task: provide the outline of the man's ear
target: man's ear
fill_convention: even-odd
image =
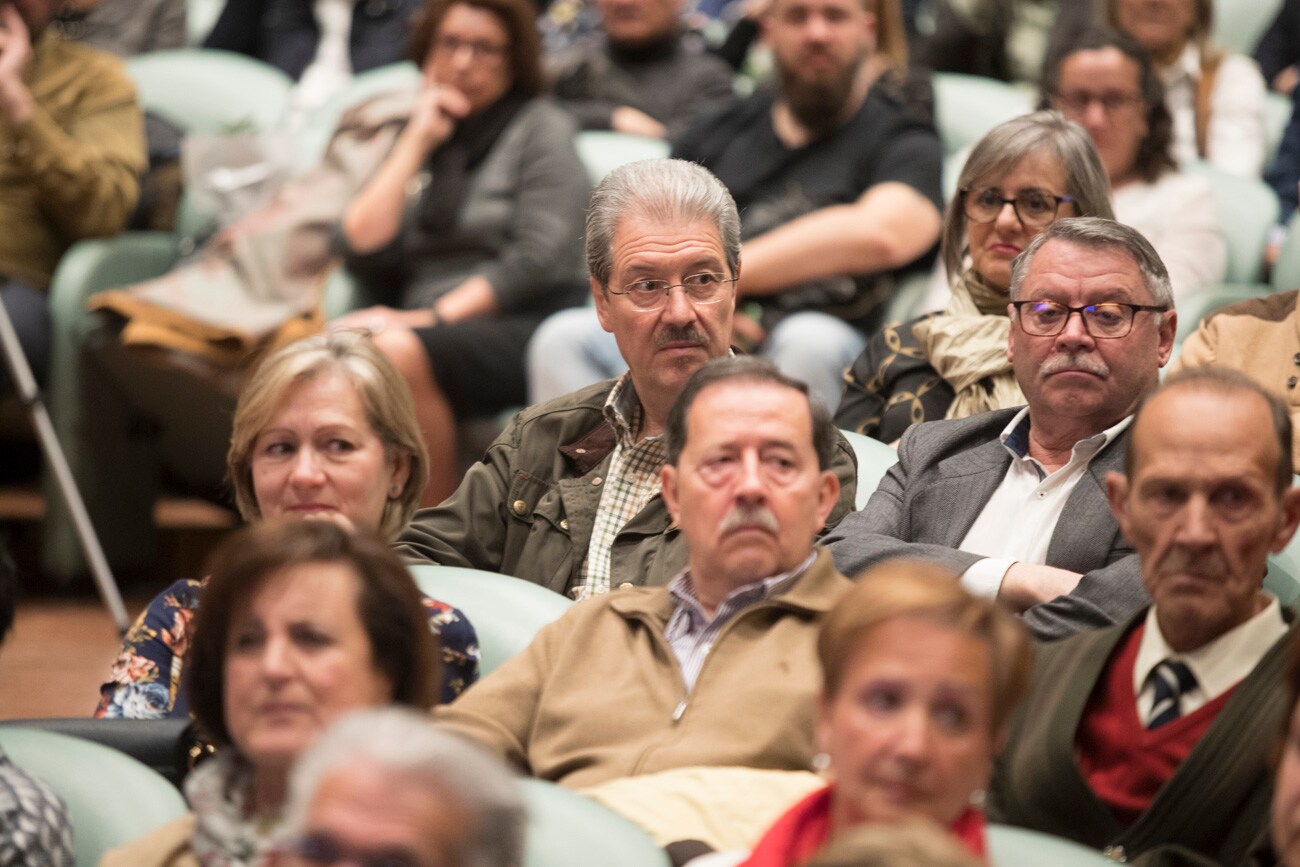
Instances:
[[[831,470],[821,471],[818,507],[819,526],[823,528],[826,526],[826,521],[838,501],[840,490],[840,484],[838,476]]]
[[[593,277],[589,277],[589,284],[597,316],[601,326],[606,332],[614,332],[610,318],[610,300],[603,286]]]
[[[1170,359],[1174,347],[1177,324],[1177,312],[1171,309],[1161,314],[1161,323],[1158,330],[1158,361],[1160,367],[1164,367]]]
[[[1272,553],[1277,553],[1286,548],[1300,523],[1300,488],[1292,487],[1282,493],[1282,518],[1270,549]]]
[[[671,464],[665,464],[661,470],[661,494],[674,524],[680,524],[680,503],[677,486],[678,476],[676,467]]]
[[[1123,473],[1116,471],[1109,471],[1106,476],[1106,482],[1107,498],[1115,518],[1125,538],[1131,543],[1133,539],[1129,538],[1128,529],[1127,498],[1129,491],[1129,485],[1127,477]]]

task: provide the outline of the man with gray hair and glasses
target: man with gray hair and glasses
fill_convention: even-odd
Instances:
[[[686,550],[661,496],[660,472],[666,456],[662,437],[669,410],[689,377],[709,360],[728,354],[740,261],[740,222],[732,195],[709,171],[686,161],[662,159],[636,162],[613,170],[594,191],[586,220],[586,252],[594,307],[602,326],[613,334],[629,370],[623,375],[524,410],[468,472],[456,492],[440,506],[421,511],[397,543],[409,558],[514,575],[579,599],[618,587],[665,584],[686,565]],[[849,445],[837,436],[832,463],[841,494],[826,523],[831,527],[853,507],[857,466]]]
[[[1028,406],[912,426],[899,443],[899,462],[887,473],[863,511],[849,516],[826,540],[841,571],[850,575],[886,558],[904,556],[932,558],[954,569],[973,592],[997,596],[1021,612],[1037,637],[1049,640],[1118,622],[1147,603],[1134,550],[1122,536],[1106,501],[1105,474],[1120,469],[1132,415],[1141,398],[1154,387],[1172,351],[1176,322],[1168,273],[1146,238],[1127,226],[1101,218],[1067,218],[1051,224],[1015,261],[1010,289],[1008,357]]]
[[[430,725],[428,717],[407,709],[390,708],[362,711],[346,716],[329,729],[298,762],[291,776],[285,838],[276,848],[269,863],[282,867],[346,863],[390,867],[522,867],[526,811],[521,790],[507,767],[475,745]]]

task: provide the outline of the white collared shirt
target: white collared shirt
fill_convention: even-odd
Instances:
[[[1012,457],[1005,476],[958,547],[962,551],[979,554],[985,557],[968,568],[961,577],[962,585],[976,595],[992,598],[997,595],[1006,572],[1016,562],[1044,565],[1055,528],[1066,503],[1096,455],[1131,423],[1131,415],[1102,432],[1076,442],[1068,463],[1050,474],[1037,460],[1028,455],[1029,411],[1027,406],[1013,418],[998,437]]]
[[[1154,701],[1155,684],[1148,677],[1156,665],[1169,658],[1185,663],[1197,680],[1197,686],[1182,694],[1180,708],[1183,715],[1191,713],[1217,698],[1245,678],[1274,644],[1287,633],[1288,626],[1283,618],[1279,600],[1270,596],[1267,606],[1255,616],[1201,647],[1186,653],[1176,653],[1167,643],[1158,625],[1155,605],[1148,610],[1144,632],[1133,669],[1133,679],[1139,717],[1145,725],[1149,722]]]
[[[1226,52],[1220,62],[1214,79],[1209,108],[1210,120],[1207,132],[1207,162],[1217,169],[1232,174],[1257,178],[1264,169],[1266,138],[1264,117],[1267,86],[1252,59]],[[1173,156],[1180,165],[1191,165],[1197,161],[1195,107],[1197,86],[1202,76],[1200,49],[1190,40],[1180,55],[1161,75],[1165,88],[1167,105],[1174,124]]]

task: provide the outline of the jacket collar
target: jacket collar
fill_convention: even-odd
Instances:
[[[811,615],[825,614],[835,605],[849,585],[850,581],[836,570],[828,550],[818,546],[816,559],[801,576],[783,591],[764,601],[761,605],[777,606]],[[640,587],[613,591],[609,605],[614,612],[628,619],[646,619],[665,626],[674,609],[674,603],[665,587]],[[745,611],[739,611],[736,616],[744,616]]]

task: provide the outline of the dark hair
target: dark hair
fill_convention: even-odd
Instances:
[[[687,422],[692,404],[702,390],[722,382],[737,381],[768,383],[798,391],[808,402],[812,423],[812,442],[821,470],[831,469],[837,433],[829,412],[821,400],[811,393],[805,383],[782,373],[768,360],[753,356],[731,356],[710,360],[690,377],[669,411],[665,432],[666,462],[676,466],[686,442]]]
[[[1166,172],[1178,168],[1170,150],[1173,142],[1173,120],[1165,102],[1165,89],[1151,58],[1138,42],[1128,35],[1111,28],[1098,26],[1087,29],[1076,39],[1068,43],[1045,64],[1040,85],[1040,108],[1053,107],[1053,98],[1058,96],[1062,65],[1073,53],[1115,48],[1138,65],[1141,97],[1146,108],[1147,133],[1139,146],[1135,159],[1135,169],[1146,182],[1153,182]]]
[[[453,6],[464,5],[491,13],[501,22],[508,35],[507,53],[513,80],[513,89],[529,97],[540,95],[545,88],[541,57],[541,48],[536,19],[536,6],[529,0],[430,0],[413,16],[409,46],[410,58],[419,66],[423,66],[444,18]]]
[[[339,563],[351,567],[358,579],[357,614],[368,637],[374,665],[393,684],[392,702],[425,710],[435,703],[439,684],[438,639],[431,631],[420,593],[403,564],[386,544],[366,533],[350,532],[326,521],[263,522],[232,533],[213,554],[186,666],[187,687],[192,711],[199,724],[218,746],[231,743],[224,709],[224,679],[228,635],[236,614],[258,594],[276,573],[301,565]]]
[[[1266,401],[1271,418],[1273,433],[1279,448],[1279,456],[1275,472],[1275,490],[1279,495],[1293,485],[1293,457],[1292,448],[1293,426],[1287,407],[1281,399],[1251,378],[1236,370],[1210,365],[1182,370],[1170,375],[1159,387],[1146,395],[1138,404],[1132,424],[1135,431],[1143,411],[1155,397],[1173,389],[1185,389],[1210,392],[1223,396],[1254,394]],[[1124,469],[1125,475],[1132,480],[1135,468],[1135,437],[1130,437],[1126,446]]]

